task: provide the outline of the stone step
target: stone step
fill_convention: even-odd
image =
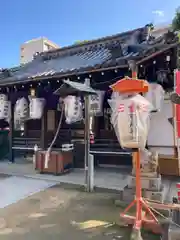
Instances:
[[[163,186],[163,187],[161,186],[160,190],[156,191],[155,190],[151,190],[143,189],[142,192],[142,196],[145,198],[149,198],[147,199],[154,200],[160,202],[164,203],[163,202],[167,199],[165,199],[167,194],[168,189],[167,188]],[[121,201],[130,202],[134,200],[135,192],[135,190],[136,189],[127,187],[123,190],[125,191],[122,191],[120,195],[120,199]]]
[[[143,197],[151,200],[157,201],[162,203],[165,202],[166,198],[167,189],[163,186],[159,191],[149,190],[144,189],[142,192]]]
[[[156,172],[142,172],[141,170],[141,177],[155,177],[153,178],[159,177],[159,174]],[[132,176],[136,177],[135,176],[135,172],[136,171],[132,170]]]
[[[149,189],[153,190],[158,191],[161,189],[161,176],[157,176],[159,177],[141,177],[141,181],[142,189]],[[130,176],[129,178],[128,187],[131,188],[135,188],[136,184],[136,177],[134,176]]]

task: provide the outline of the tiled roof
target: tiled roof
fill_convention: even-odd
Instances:
[[[68,55],[60,56],[48,59],[44,56],[39,56],[31,62],[23,66],[18,69],[11,71],[10,69],[9,74],[10,76],[4,73],[0,75],[1,80],[0,84],[3,83],[3,78],[8,78],[8,82],[15,81],[19,81],[26,80],[32,78],[48,77],[49,76],[61,75],[74,73],[77,74],[84,71],[91,71],[91,70],[118,64],[118,57],[122,56],[121,49],[116,48],[116,52],[117,58],[113,56],[113,50],[105,47],[97,48]]]
[[[98,49],[100,50],[93,51],[89,51],[69,56],[65,56],[54,58],[55,59],[44,60],[42,56],[40,56],[35,59],[31,62],[20,68],[12,73],[13,77],[17,79],[17,80],[26,79],[30,77],[34,78],[36,77],[47,76],[51,76],[56,74],[57,73],[63,73],[77,71],[80,69],[84,69],[94,67],[101,64],[109,59],[110,59],[111,55],[110,51],[107,49]]]
[[[24,81],[29,81],[33,79],[40,79],[57,76],[62,77],[66,75],[75,74],[79,74],[83,72],[90,72],[96,69],[99,69],[111,67],[127,67],[127,60],[133,58],[140,60],[144,57],[149,55],[159,50],[167,48],[167,44],[162,43],[162,39],[158,40],[153,44],[148,44],[144,41],[145,37],[142,33],[143,33],[144,29],[137,29],[133,31],[89,42],[81,45],[77,45],[63,48],[56,50],[50,51],[39,55],[31,62],[19,67],[11,69],[5,70],[0,74],[0,85],[16,83]],[[141,41],[138,39],[141,35]]]

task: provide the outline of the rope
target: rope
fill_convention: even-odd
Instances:
[[[158,211],[152,207],[148,205],[149,208],[157,214],[166,220],[170,220],[169,219]],[[173,222],[171,218],[171,223],[180,228],[180,225],[176,223],[174,221]],[[146,199],[148,198],[144,198],[142,199]],[[157,201],[157,202],[161,203],[158,201]],[[149,203],[147,202],[146,202],[147,204]],[[156,202],[155,200],[154,202]],[[150,199],[150,201],[151,201],[151,200]],[[152,202],[153,202],[153,201],[152,200]]]
[[[52,150],[52,148],[58,136],[61,126],[64,112],[64,108],[65,106],[63,103],[62,106],[61,114],[57,130],[55,135],[54,136],[54,137],[45,155],[45,168],[48,168],[49,158],[50,160],[50,154]]]

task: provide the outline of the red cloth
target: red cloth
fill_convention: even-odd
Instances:
[[[177,137],[180,138],[180,105],[176,105],[176,119],[177,133]],[[180,95],[180,71],[177,71],[176,74],[175,86],[175,90],[178,95]]]

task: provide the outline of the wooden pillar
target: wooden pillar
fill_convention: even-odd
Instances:
[[[93,132],[94,130],[94,137],[96,138],[100,138],[100,130],[99,117],[94,117],[94,127]]]
[[[55,110],[55,130],[57,129],[58,125],[59,115],[59,111],[57,110]],[[54,132],[55,132],[56,131],[54,131]]]
[[[29,137],[28,134],[28,132],[27,121],[24,121],[24,135],[25,137]]]
[[[11,117],[9,125],[10,130],[9,135],[9,161],[13,163],[15,162],[14,155],[13,145],[15,144],[13,144],[14,140],[14,105],[15,104],[11,103]]]
[[[46,106],[45,106],[43,115],[41,121],[41,133],[40,146],[42,149],[46,149],[47,145],[48,145],[47,132],[47,110]]]

